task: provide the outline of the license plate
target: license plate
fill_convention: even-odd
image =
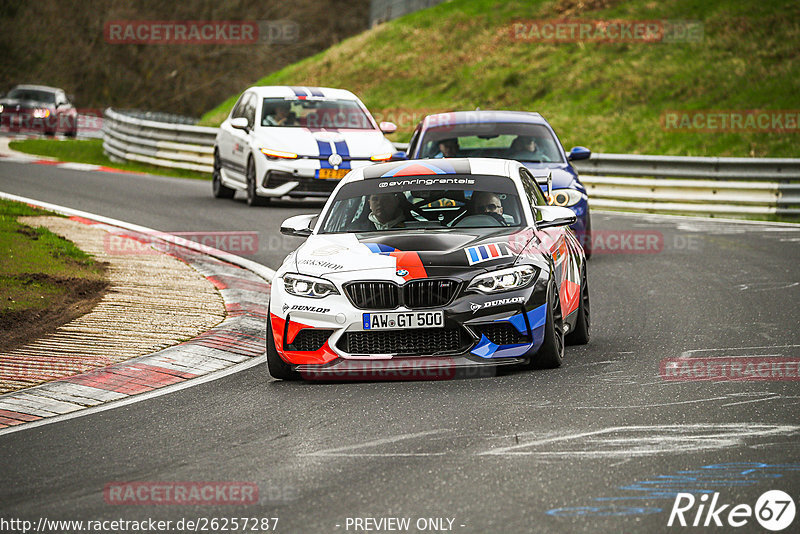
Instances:
[[[431,311],[427,312],[401,312],[379,313],[362,313],[364,330],[385,330],[415,328],[435,328],[444,326],[444,318],[443,311]]]
[[[350,169],[334,169],[322,168],[324,169],[319,169],[318,178],[323,179],[340,179],[344,177],[348,173]]]

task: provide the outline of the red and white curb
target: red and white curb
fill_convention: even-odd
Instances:
[[[266,314],[270,285],[274,271],[254,262],[225,252],[198,246],[190,241],[119,221],[18,196],[0,193],[0,198],[20,201],[69,216],[90,224],[103,226],[133,238],[150,242],[155,239],[171,242],[170,253],[194,267],[219,289],[228,312],[227,318],[214,328],[188,341],[152,354],[136,358],[85,373],[59,379],[37,386],[0,396],[0,435],[120,406],[222,377],[263,362],[266,342]]]

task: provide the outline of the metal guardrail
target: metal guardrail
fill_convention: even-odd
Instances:
[[[776,158],[699,157],[662,156],[615,154],[595,154],[588,160],[575,162],[575,166],[580,173],[606,175],[664,177],[739,180],[800,180],[800,159]]]
[[[639,211],[744,216],[785,215],[800,216],[800,159],[776,158],[732,158],[657,156],[614,154],[593,154],[590,159],[574,163],[588,192],[592,208]],[[202,127],[182,123],[154,121],[139,112],[135,116],[107,108],[103,130],[103,147],[111,158],[142,162],[164,167],[180,168],[210,173],[213,169],[213,145],[218,128]],[[398,151],[407,149],[408,143],[394,143]]]
[[[209,173],[213,172],[213,146],[218,129],[171,122],[163,122],[145,119],[119,112],[109,108],[104,111],[103,140],[103,149],[111,158],[126,161],[136,161],[163,167],[178,168]]]
[[[689,213],[695,214],[745,216],[779,215],[794,216],[800,215],[800,184],[788,181],[800,181],[800,159],[778,158],[734,158],[657,156],[614,154],[593,154],[591,159],[574,163],[588,192],[591,206],[599,208],[654,212]]]

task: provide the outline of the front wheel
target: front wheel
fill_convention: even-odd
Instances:
[[[214,151],[214,156],[212,180],[212,192],[214,197],[227,199],[234,198],[235,190],[224,185],[221,179],[221,161],[220,163],[218,152]]]
[[[296,381],[302,379],[301,375],[282,359],[278,353],[275,344],[274,337],[272,331],[271,321],[268,317],[267,324],[266,357],[268,369],[271,376],[276,379],[290,381]]]
[[[256,173],[254,161],[253,162],[252,158],[248,160],[246,176],[246,183],[247,205],[253,207],[265,205],[268,201],[268,199],[258,196],[256,192]]]
[[[563,320],[558,290],[555,282],[551,282],[548,288],[547,306],[544,341],[538,352],[533,357],[529,367],[543,369],[559,368],[562,364],[564,355],[564,339]]]

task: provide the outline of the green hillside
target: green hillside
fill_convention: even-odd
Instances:
[[[662,114],[667,111],[706,110],[795,110],[800,110],[800,3],[771,0],[563,0],[545,1],[453,0],[377,27],[346,40],[325,51],[257,80],[255,85],[310,85],[348,88],[360,96],[379,119],[396,121],[401,129],[394,139],[407,140],[417,121],[428,112],[468,109],[514,109],[539,111],[553,124],[566,147],[584,145],[597,152],[684,155],[799,157],[800,126],[795,123],[793,133],[755,133],[666,131],[662,126]],[[676,42],[535,42],[511,38],[516,21],[564,19],[591,20],[696,20],[703,34],[699,39]],[[234,95],[203,117],[203,124],[219,125],[239,95]]]

